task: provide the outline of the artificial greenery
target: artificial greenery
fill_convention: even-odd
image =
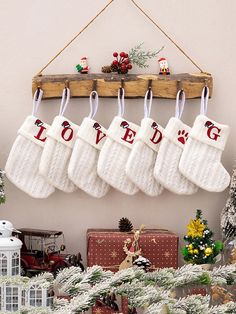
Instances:
[[[186,246],[182,248],[182,253],[185,261],[194,264],[214,264],[216,261],[216,256],[222,251],[223,245],[221,241],[214,241],[212,238],[214,233],[209,229],[207,220],[202,219],[202,211],[199,209],[197,209],[196,214],[196,218],[191,220],[187,227],[188,230],[187,235],[184,236],[184,240],[187,242]]]
[[[113,293],[119,295],[128,297],[130,312],[135,308],[143,308],[150,314],[198,314],[203,313],[208,314],[235,313],[236,303],[230,303],[211,308],[209,305],[209,296],[205,297],[198,295],[187,296],[181,299],[176,299],[173,293],[176,287],[185,287],[191,285],[225,285],[229,280],[232,284],[236,284],[236,265],[229,265],[215,268],[211,271],[206,271],[199,265],[187,264],[177,270],[172,268],[159,269],[153,272],[146,273],[138,268],[130,268],[122,270],[114,274],[109,271],[105,271],[99,266],[94,266],[83,273],[77,271],[76,267],[63,270],[58,276],[55,281],[60,291],[69,293],[73,298],[70,303],[66,300],[54,303],[54,314],[68,314],[79,313],[89,310],[96,302],[98,298],[103,299],[104,297]]]
[[[233,173],[231,178],[231,182],[229,192],[229,196],[223,209],[221,217],[221,227],[225,238],[236,237],[236,168],[234,168]]]
[[[136,65],[141,68],[147,68],[148,66],[147,61],[152,58],[156,57],[164,48],[164,46],[162,47],[157,51],[147,51],[143,50],[143,43],[140,44],[132,48],[129,52],[128,56],[131,63]]]
[[[1,170],[0,171],[0,204],[3,203],[5,203],[6,198],[4,190],[4,176],[5,172]]]
[[[66,268],[59,273],[52,283],[52,277],[45,274],[29,280],[35,280],[34,284],[41,283],[45,279],[50,282],[59,293],[65,293],[73,298],[71,300],[55,298],[53,308],[35,308],[31,307],[19,309],[15,314],[78,314],[88,310],[95,304],[97,299],[103,299],[112,294],[127,296],[131,313],[133,308],[142,308],[146,310],[146,314],[211,314],[236,313],[236,303],[232,302],[214,307],[210,307],[209,302],[209,296],[193,295],[178,299],[174,296],[173,292],[176,287],[185,287],[188,285],[216,285],[225,285],[229,280],[232,284],[236,284],[236,265],[229,265],[215,268],[211,271],[206,271],[199,265],[194,265],[188,264],[178,269],[169,268],[159,269],[153,272],[147,273],[137,268],[130,268],[122,270],[114,274],[109,271],[105,271],[99,266],[94,266],[83,272],[77,267]]]

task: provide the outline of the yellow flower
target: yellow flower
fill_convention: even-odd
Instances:
[[[189,244],[188,247],[189,250],[192,250],[193,249],[193,245],[191,244]]]
[[[206,256],[210,256],[213,252],[212,248],[208,247],[204,250],[204,252]]]
[[[199,252],[199,250],[198,249],[194,249],[193,253],[194,251],[194,254],[198,254]]]
[[[205,226],[201,221],[200,219],[194,219],[196,220],[191,220],[189,224],[187,226],[188,231],[187,235],[193,237],[193,238],[197,237],[201,237],[203,236],[203,232],[205,228]]]

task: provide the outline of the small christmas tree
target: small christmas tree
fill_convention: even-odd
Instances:
[[[5,198],[6,200],[4,189],[4,182],[3,178],[5,173],[3,172],[5,171],[0,170],[0,204],[3,203],[5,203]]]
[[[214,233],[209,229],[207,221],[202,219],[202,211],[197,208],[196,214],[196,218],[191,220],[187,227],[188,230],[187,235],[184,236],[184,240],[189,243],[182,249],[182,253],[185,261],[194,264],[212,264],[216,262],[216,256],[220,253],[223,248],[223,245],[221,241],[214,241],[212,238]]]
[[[225,207],[223,209],[221,216],[221,227],[225,238],[236,237],[236,168],[235,168],[232,175],[228,199],[227,199]]]

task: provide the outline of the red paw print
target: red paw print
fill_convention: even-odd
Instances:
[[[188,138],[188,132],[187,132],[184,130],[181,131],[180,129],[178,132],[178,141],[182,143],[183,144],[185,144]]]

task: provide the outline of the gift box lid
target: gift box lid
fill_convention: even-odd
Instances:
[[[133,232],[122,232],[118,230],[120,229],[111,229],[101,228],[93,229],[95,228],[91,228],[87,229],[87,237],[91,237],[90,236],[95,234],[96,235],[110,235],[108,234],[121,235],[127,236],[133,235]],[[177,238],[179,237],[174,233],[166,229],[144,229],[141,234],[144,235],[149,235],[154,233],[159,235],[161,235],[169,236]]]

